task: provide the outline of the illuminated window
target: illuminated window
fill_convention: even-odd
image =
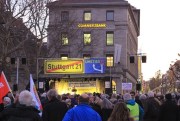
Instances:
[[[68,54],[61,54],[61,59],[63,60],[67,60],[68,58]]]
[[[69,12],[67,11],[62,11],[61,14],[61,21],[68,21],[69,19]]]
[[[106,54],[107,66],[108,67],[112,67],[113,65],[114,59],[113,54],[108,54],[107,56]]]
[[[114,33],[112,32],[107,32],[106,35],[106,44],[109,45],[113,45],[114,43]]]
[[[90,58],[92,56],[89,54],[83,54],[83,58]]]
[[[84,45],[90,45],[91,43],[91,33],[87,32],[85,33],[84,34]]]
[[[68,34],[66,33],[61,33],[62,46],[63,45],[68,45]]]
[[[106,20],[109,21],[113,21],[114,19],[114,11],[107,11],[106,14]]]
[[[84,20],[86,21],[90,21],[91,19],[91,12],[90,11],[86,11],[85,13],[84,11]]]

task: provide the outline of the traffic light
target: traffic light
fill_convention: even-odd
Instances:
[[[140,91],[141,89],[141,83],[137,83],[136,86],[136,90]]]
[[[146,63],[146,56],[142,56],[142,63]]]

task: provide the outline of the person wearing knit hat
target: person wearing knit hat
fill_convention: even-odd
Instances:
[[[130,111],[130,115],[134,120],[135,121],[141,121],[143,119],[144,111],[141,106],[140,106],[136,103],[134,99],[132,99],[132,97],[130,93],[125,93],[123,96],[123,98],[127,106]]]
[[[131,94],[127,93],[126,92],[123,96],[124,101],[128,101],[132,99]]]

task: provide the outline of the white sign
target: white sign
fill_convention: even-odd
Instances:
[[[39,88],[42,89],[44,88],[44,83],[43,82],[39,82]]]
[[[122,90],[132,90],[132,83],[122,83]]]
[[[105,88],[110,88],[111,87],[110,82],[111,81],[105,81]]]

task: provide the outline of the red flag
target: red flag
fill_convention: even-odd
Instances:
[[[0,78],[0,103],[2,103],[2,99],[7,93],[11,91],[9,85],[5,76],[3,72],[2,71]]]

